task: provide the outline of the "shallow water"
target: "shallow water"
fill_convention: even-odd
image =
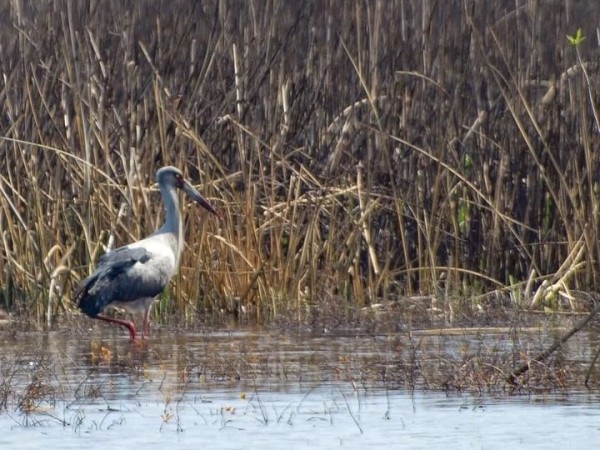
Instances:
[[[595,394],[554,394],[495,397],[402,389],[404,373],[393,371],[413,349],[397,336],[297,336],[241,331],[185,335],[163,333],[140,345],[132,345],[118,332],[102,340],[59,333],[19,335],[14,341],[6,337],[0,346],[0,407],[0,449],[34,448],[122,448],[125,443],[132,448],[174,448],[273,449],[336,448],[361,449],[384,445],[389,448],[501,449],[508,448],[594,448],[600,437],[600,411]],[[463,351],[465,346],[479,344],[491,351],[509,351],[514,344],[505,334],[456,339],[431,336],[419,338],[419,350],[433,358]]]

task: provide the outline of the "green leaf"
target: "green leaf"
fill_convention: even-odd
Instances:
[[[583,36],[583,33],[581,29],[582,28],[578,28],[575,34],[571,36],[572,35],[566,35],[567,38],[569,42],[572,46],[578,46],[585,40],[585,36]]]

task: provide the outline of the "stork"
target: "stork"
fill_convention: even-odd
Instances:
[[[96,271],[82,281],[76,290],[74,298],[82,312],[90,317],[119,325],[128,329],[132,342],[137,338],[135,323],[131,321],[107,316],[101,313],[109,306],[117,306],[134,315],[143,313],[143,323],[142,338],[149,335],[149,317],[152,305],[157,296],[162,292],[178,269],[184,241],[183,228],[179,207],[178,189],[182,190],[191,198],[214,215],[220,216],[211,205],[183,176],[180,170],[170,165],[157,170],[156,177],[165,208],[166,216],[165,223],[156,231],[144,239],[116,249],[105,254],[99,259]]]

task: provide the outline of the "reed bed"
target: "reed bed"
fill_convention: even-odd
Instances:
[[[579,308],[572,290],[593,290],[598,283],[599,146],[598,2],[450,0],[442,3],[427,0],[266,2],[204,1],[139,2],[43,0],[36,2],[13,0],[1,5],[0,153],[4,162],[0,175],[0,302],[4,309],[43,325],[76,310],[70,300],[74,285],[90,272],[105,247],[121,245],[150,233],[160,222],[162,213],[157,193],[150,188],[158,166],[177,165],[223,213],[223,221],[212,220],[197,208],[186,208],[187,244],[180,273],[155,310],[155,320],[175,316],[180,324],[192,324],[200,317],[235,317],[264,324],[276,319],[308,324],[325,316],[337,322],[358,317],[362,308],[406,306],[438,311],[451,321],[486,307]],[[570,41],[579,28],[585,40]]]

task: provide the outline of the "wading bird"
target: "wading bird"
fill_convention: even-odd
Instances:
[[[177,272],[184,242],[182,222],[179,207],[178,189],[182,189],[189,197],[213,214],[220,216],[207,200],[187,181],[183,177],[182,173],[175,167],[168,166],[157,170],[156,178],[165,207],[166,217],[164,225],[148,237],[104,254],[99,260],[97,270],[82,281],[75,292],[75,300],[82,311],[90,317],[117,324],[128,329],[132,341],[137,337],[135,322],[106,316],[101,313],[109,306],[120,307],[135,315],[143,312],[143,337],[149,334],[149,317],[152,305],[157,296],[164,290],[171,278]]]

